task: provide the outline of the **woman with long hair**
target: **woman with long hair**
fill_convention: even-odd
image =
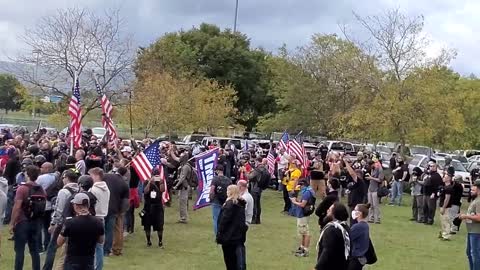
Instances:
[[[329,270],[333,269],[338,270],[347,270],[347,260],[350,254],[350,245],[349,228],[346,221],[348,220],[349,215],[347,209],[343,204],[336,202],[329,209],[326,216],[330,217],[331,221],[327,223],[321,232],[317,246],[318,254],[317,263],[314,269],[319,270]]]
[[[240,196],[239,188],[235,185],[230,185],[227,189],[227,199],[223,206],[219,216],[218,227],[218,231],[216,237],[216,242],[222,245],[225,265],[227,270],[242,270],[246,269],[246,256],[244,244],[246,240],[246,234],[248,227],[245,221],[245,209],[246,203]]]
[[[352,212],[352,219],[354,219],[358,222],[351,227],[350,233],[351,249],[351,254],[348,265],[348,270],[361,270],[366,263],[366,259],[365,255],[369,248],[370,239],[369,234],[369,226],[367,222],[368,214],[369,214],[370,204],[358,204]]]

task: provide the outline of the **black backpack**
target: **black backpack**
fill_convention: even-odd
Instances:
[[[366,263],[366,264],[371,265],[376,263],[377,261],[377,256],[372,242],[370,238],[369,240],[369,246],[367,252],[365,253]]]
[[[93,193],[89,192],[81,191],[77,192],[72,189],[68,187],[65,187],[71,194],[65,203],[66,203],[62,214],[64,218],[73,217],[75,216],[75,212],[72,204],[71,201],[77,193],[84,193],[88,195],[89,199],[89,211],[92,216],[95,216],[96,212],[95,211],[95,207],[97,200]]]
[[[26,216],[28,220],[34,220],[42,217],[45,215],[47,198],[45,192],[41,186],[37,185],[23,185],[28,187],[29,189],[27,198],[23,201],[23,209]]]
[[[191,169],[191,174],[189,178],[187,180],[190,187],[196,188],[198,185],[198,178],[197,173],[195,168],[189,164],[185,166],[189,166]]]
[[[51,202],[55,202],[56,201],[55,198],[57,197],[58,193],[63,187],[64,186],[63,181],[59,176],[58,174],[54,174],[55,176],[55,180],[50,186],[49,185],[45,191],[47,195],[47,200]]]
[[[227,198],[227,189],[228,187],[231,183],[230,179],[227,178],[223,176],[218,179],[220,179],[219,183],[220,182],[215,188],[215,194],[217,197],[220,203],[220,204],[224,204]]]
[[[311,196],[307,202],[303,209],[303,215],[306,216],[304,217],[309,216],[315,212],[315,209],[316,199],[312,191],[311,190],[307,191],[311,193]]]
[[[264,190],[270,186],[271,180],[271,176],[267,169],[259,169],[260,177],[258,181],[258,187]]]

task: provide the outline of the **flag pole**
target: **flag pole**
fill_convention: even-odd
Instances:
[[[73,156],[74,144],[74,139],[72,131],[72,119],[70,119],[70,125],[69,129],[70,133],[70,156]],[[75,71],[74,76],[74,80],[73,82],[72,95],[73,93],[77,79],[77,74]]]

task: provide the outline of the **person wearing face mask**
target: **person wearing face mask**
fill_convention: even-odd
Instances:
[[[327,213],[331,220],[324,228],[321,233],[317,245],[318,255],[316,264],[314,268],[316,270],[329,270],[333,269],[338,270],[347,270],[348,263],[347,260],[350,255],[351,246],[350,242],[349,229],[347,222],[349,215],[347,209],[343,204],[336,202],[329,209]]]
[[[400,156],[398,159],[398,167],[393,170],[392,172],[393,176],[392,191],[391,201],[390,201],[389,205],[396,205],[400,206],[401,204],[402,197],[403,191],[403,184],[406,179],[407,181],[408,171],[408,165],[404,163],[403,159]],[[396,202],[396,201],[398,197],[398,202]]]
[[[369,227],[367,222],[367,218],[369,213],[370,204],[358,204],[352,212],[351,214],[353,219],[357,221],[350,229],[351,253],[348,264],[348,270],[358,270],[362,269],[366,262],[365,254],[367,253],[369,246]]]

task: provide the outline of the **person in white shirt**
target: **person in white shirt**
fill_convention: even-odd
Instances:
[[[286,152],[285,149],[280,149],[278,156],[278,174],[279,190],[281,190],[282,186],[282,178],[283,180],[285,170],[288,170],[288,166],[290,157]]]
[[[239,188],[241,196],[246,202],[245,215],[245,220],[247,225],[250,225],[252,221],[253,214],[254,202],[253,198],[251,195],[248,190],[248,185],[247,181],[243,180],[238,180],[237,185]]]
[[[80,172],[81,175],[85,175],[86,173],[86,165],[84,160],[85,156],[85,151],[81,149],[80,149],[75,152],[75,158],[77,161],[75,164],[76,169]]]
[[[40,168],[41,174],[38,178],[36,182],[39,185],[46,191],[50,186],[54,185],[57,178],[56,174],[53,171],[53,164],[49,162],[44,162]],[[53,211],[52,206],[52,201],[47,198],[45,210],[45,214],[42,218],[43,222],[42,223],[42,227],[41,231],[43,236],[40,249],[43,251],[46,251],[51,237],[50,233],[47,231],[50,226],[51,220],[51,216]]]

